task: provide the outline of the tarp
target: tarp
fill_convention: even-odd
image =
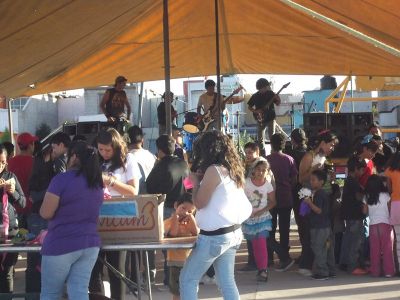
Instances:
[[[124,75],[131,82],[164,79],[163,57],[162,0],[5,0],[0,4],[0,93],[9,97],[36,94],[78,88],[111,84],[117,75]],[[221,74],[327,74],[393,76],[400,76],[400,58],[395,56],[293,8],[278,0],[219,0],[220,20]],[[177,78],[215,74],[215,45],[214,0],[169,0],[171,78]],[[346,23],[395,47],[399,46],[399,2],[395,0],[328,0],[302,1],[295,1]],[[34,84],[34,89],[27,87]]]

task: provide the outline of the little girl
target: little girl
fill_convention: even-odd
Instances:
[[[371,261],[370,272],[372,276],[381,276],[381,269],[383,269],[383,273],[385,277],[392,277],[395,273],[393,250],[393,234],[389,216],[390,197],[381,177],[377,175],[371,175],[368,179],[365,189],[365,196],[368,207],[368,213],[370,220],[369,231],[370,253],[370,263]],[[381,258],[383,262],[381,266]]]
[[[250,178],[246,178],[245,189],[245,193],[253,207],[252,213],[249,219],[242,224],[242,230],[246,239],[251,241],[253,247],[253,251],[258,271],[257,276],[257,281],[268,281],[268,276],[267,270],[268,264],[268,257],[266,239],[269,235],[272,225],[272,217],[269,212],[276,204],[275,197],[275,193],[272,185],[270,181],[269,170],[269,166],[268,162],[264,160],[260,160],[255,165]]]

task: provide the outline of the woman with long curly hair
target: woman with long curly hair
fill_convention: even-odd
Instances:
[[[193,183],[193,201],[197,209],[196,221],[200,229],[200,233],[195,247],[185,264],[180,276],[180,285],[181,299],[186,300],[197,299],[197,293],[199,281],[208,268],[213,265],[215,269],[217,281],[224,299],[234,300],[240,298],[234,277],[234,265],[236,252],[242,241],[241,223],[250,216],[252,209],[251,205],[244,193],[244,170],[239,156],[230,137],[224,135],[217,130],[203,134],[196,143],[194,151],[194,160],[190,177]]]

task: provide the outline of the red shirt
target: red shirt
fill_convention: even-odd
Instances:
[[[375,166],[373,160],[369,160],[367,163],[367,165],[363,174],[359,179],[360,186],[361,185],[364,189],[366,186],[366,184],[368,179],[374,172]]]
[[[17,155],[13,157],[8,161],[8,171],[9,171],[15,174],[19,182],[27,200],[25,209],[23,209],[16,207],[18,214],[21,214],[29,212],[31,208],[31,201],[27,199],[29,199],[29,181],[31,176],[33,163],[33,156],[27,155]]]

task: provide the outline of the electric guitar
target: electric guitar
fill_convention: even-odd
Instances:
[[[204,115],[200,117],[199,122],[199,128],[200,132],[204,132],[207,131],[208,127],[211,123],[215,121],[216,120],[212,117],[215,115],[214,109],[216,108],[216,99],[217,95],[215,92],[214,102],[212,106],[209,109]],[[236,94],[244,88],[241,85],[236,89],[227,97],[222,101],[221,106],[222,107]]]
[[[266,105],[265,105],[261,108],[254,111],[253,114],[254,117],[257,122],[261,125],[265,124],[275,117],[269,114],[268,113],[270,106],[273,105],[275,98],[275,96],[279,95],[282,90],[286,88],[290,85],[290,82],[289,82],[285,84],[284,84],[278,92],[268,101]]]

